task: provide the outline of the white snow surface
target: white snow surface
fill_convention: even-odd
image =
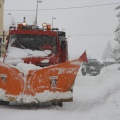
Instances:
[[[22,49],[14,47],[11,47],[9,44],[8,51],[10,52],[6,52],[7,57],[5,58],[4,62],[10,64],[16,65],[17,63],[22,62],[21,58],[25,58],[29,57],[27,58],[32,57],[38,57],[42,56],[40,57],[49,56],[47,55],[51,54],[51,50],[47,50],[41,51],[33,50],[35,51],[28,49]],[[47,59],[45,62],[49,62]],[[43,62],[44,64],[44,61]]]
[[[41,67],[33,65],[34,64],[29,64],[21,62],[19,63],[14,67],[16,68],[20,71],[24,73],[26,76],[28,74],[29,70],[36,70],[43,69]]]
[[[7,55],[13,58],[21,58],[31,56],[49,56],[47,55],[51,53],[51,51],[49,50],[40,51],[34,50],[35,51],[28,49],[22,49],[14,47],[9,47],[8,49],[9,53],[8,51]],[[19,53],[19,54],[18,55],[18,53]]]
[[[75,82],[74,89],[73,94],[74,92],[74,98],[73,102],[63,103],[63,107],[61,108],[57,106],[51,106],[43,107],[39,106],[37,107],[33,106],[29,107],[23,106],[24,107],[18,106],[5,106],[1,105],[0,108],[0,119],[3,120],[51,120],[63,120],[61,119],[68,120],[120,120],[120,72],[119,67],[120,69],[120,64],[113,64],[115,65],[108,66],[102,69],[100,75],[95,76],[85,75],[87,76],[82,76],[80,71],[80,69]]]

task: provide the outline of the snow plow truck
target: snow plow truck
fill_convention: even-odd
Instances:
[[[18,104],[40,104],[49,103],[52,105],[57,105],[62,106],[62,102],[68,102],[73,101],[73,88],[76,76],[79,69],[83,61],[87,62],[86,51],[83,53],[79,59],[68,61],[68,47],[65,32],[59,30],[55,28],[51,28],[50,24],[48,24],[44,23],[40,29],[38,26],[32,25],[28,25],[24,23],[22,24],[18,24],[17,27],[10,27],[9,33],[7,37],[6,49],[6,53],[3,62],[0,62],[0,103],[3,104],[17,103]]]

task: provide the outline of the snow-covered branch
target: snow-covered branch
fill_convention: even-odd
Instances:
[[[115,10],[116,10],[120,9],[120,5],[116,7]]]

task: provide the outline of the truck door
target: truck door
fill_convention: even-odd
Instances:
[[[61,62],[66,62],[68,60],[67,55],[68,57],[67,49],[67,45],[66,41],[61,41]]]
[[[58,34],[59,36],[59,40],[61,52],[60,55],[60,60],[61,62],[65,62],[68,61],[68,50],[66,49],[68,49],[67,45],[67,41],[65,37],[65,35],[66,37],[65,32],[61,31],[60,30]]]

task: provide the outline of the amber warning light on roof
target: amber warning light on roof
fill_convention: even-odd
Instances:
[[[43,23],[42,26],[44,30],[51,30],[51,25],[47,23]]]

